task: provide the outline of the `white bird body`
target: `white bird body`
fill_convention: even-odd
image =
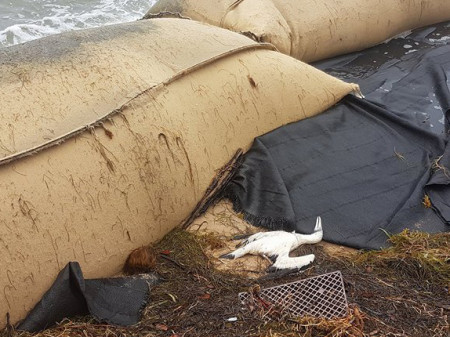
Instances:
[[[275,261],[270,269],[299,269],[313,262],[315,257],[314,254],[311,254],[299,257],[289,257],[289,253],[301,245],[318,243],[322,240],[323,234],[321,218],[317,217],[316,225],[312,234],[300,234],[293,232],[278,231],[264,232],[254,234],[249,237],[242,243],[240,248],[231,253],[222,256],[222,258],[237,259],[247,254],[256,255],[265,255]]]
[[[315,257],[314,253],[298,257],[280,256],[276,259],[275,263],[270,267],[273,269],[301,269],[301,268],[310,264],[314,261]]]

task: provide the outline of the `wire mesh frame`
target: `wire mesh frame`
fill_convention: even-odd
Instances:
[[[260,290],[256,295],[267,310],[268,307],[276,307],[280,311],[289,313],[290,316],[295,317],[308,315],[314,317],[330,319],[346,316],[348,309],[348,305],[342,275],[340,271],[336,271],[318,276]],[[247,292],[237,294],[242,304],[247,305],[254,301],[255,295]]]

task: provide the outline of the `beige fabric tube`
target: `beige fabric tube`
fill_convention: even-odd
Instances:
[[[0,132],[0,161],[59,137],[97,120],[146,89],[163,82],[178,72],[235,49],[257,45],[246,37],[230,33],[225,30],[192,23],[187,20],[149,20],[135,23],[81,31],[71,34],[61,34],[6,49],[0,53],[1,60],[0,67],[0,120],[9,126]],[[203,35],[199,37],[199,27]]]
[[[221,0],[212,2],[208,0],[159,0],[157,4],[149,10],[150,14],[165,11],[178,12],[193,19],[206,22],[239,32],[252,32],[259,41],[271,42],[282,52],[304,61],[309,62],[368,48],[405,31],[443,21],[450,20],[450,0],[284,0]]]
[[[271,0],[244,0],[234,7],[229,7],[221,22],[221,26],[228,29],[239,32],[249,32],[255,35],[259,41],[267,41],[276,46],[279,51],[288,55],[292,53],[291,48],[292,33],[290,28],[285,19],[277,9]]]
[[[320,113],[357,87],[327,75],[299,61],[256,44],[244,36],[189,20],[155,19],[63,34],[4,49],[0,55],[0,117],[2,121],[0,128],[0,290],[0,319],[3,326],[6,312],[10,312],[13,323],[23,317],[50,285],[61,268],[69,261],[78,260],[87,278],[108,276],[118,272],[130,250],[159,239],[188,216],[202,196],[218,169],[227,162],[238,148],[247,148],[255,137],[287,123]]]
[[[402,32],[412,29],[443,21],[450,20],[450,0],[444,0],[348,0],[344,1],[340,0],[272,0],[275,5],[286,20],[292,31],[292,44],[291,55],[306,62],[314,61],[367,48],[375,45]]]

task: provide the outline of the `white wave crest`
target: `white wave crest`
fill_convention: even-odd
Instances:
[[[52,3],[42,4],[38,13],[43,16],[37,17],[36,12],[28,13],[22,8],[20,14],[17,14],[15,18],[2,17],[1,20],[8,20],[8,26],[0,31],[0,47],[5,47],[65,31],[79,29],[96,27],[104,25],[132,21],[139,19],[143,16],[155,1],[147,0],[115,0],[73,1],[68,2],[64,0],[47,0]],[[20,22],[14,22],[15,19]]]

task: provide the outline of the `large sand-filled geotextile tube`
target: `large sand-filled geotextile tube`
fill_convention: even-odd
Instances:
[[[439,22],[450,20],[450,0],[444,0],[282,0],[159,0],[149,11],[147,15],[167,12],[174,13],[196,20],[205,22],[235,31],[249,33],[258,40],[272,43],[282,52],[306,62],[310,62],[367,48],[405,31]]]
[[[154,19],[61,34],[1,50],[0,56],[0,231],[0,319],[3,326],[6,312],[10,312],[13,322],[23,317],[50,285],[59,271],[69,261],[79,261],[87,279],[117,274],[131,249],[159,239],[187,217],[201,198],[219,168],[227,162],[239,148],[248,148],[253,138],[287,123],[320,113],[358,87],[343,82],[292,58],[272,50],[270,45],[258,44],[244,36],[219,28],[189,20],[171,19]]]

